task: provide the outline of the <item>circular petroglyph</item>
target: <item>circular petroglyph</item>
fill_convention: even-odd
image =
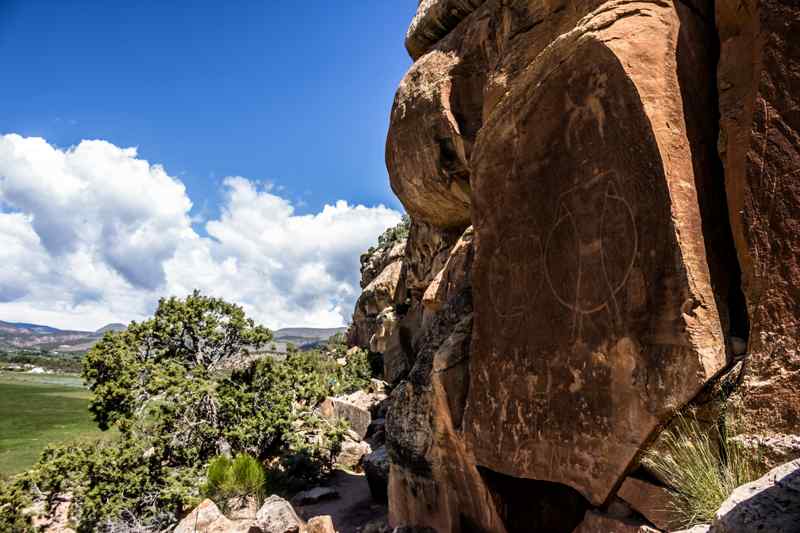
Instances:
[[[589,314],[608,308],[618,313],[616,296],[624,286],[633,269],[638,247],[637,230],[633,210],[621,194],[611,174],[605,173],[594,177],[566,191],[559,197],[555,221],[545,243],[544,268],[548,284],[555,298],[564,306],[576,313]]]

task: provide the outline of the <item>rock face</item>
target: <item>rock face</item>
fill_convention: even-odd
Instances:
[[[643,452],[680,409],[719,390],[740,394],[751,425],[741,439],[770,444],[769,460],[796,453],[800,424],[800,189],[800,6],[789,0],[547,0],[422,0],[405,40],[414,63],[398,87],[391,115],[385,154],[391,185],[411,217],[411,229],[388,285],[374,267],[362,271],[365,293],[354,314],[354,330],[368,322],[371,350],[383,353],[385,378],[393,387],[385,428],[389,466],[388,499],[391,526],[429,527],[437,531],[649,531],[670,521],[661,511],[664,490],[630,476]],[[609,510],[625,499],[638,513],[620,518]],[[725,380],[740,368],[744,383]]]
[[[680,35],[681,15],[673,5],[612,3],[590,12],[508,84],[508,92],[483,125],[472,157],[476,246],[474,273],[475,326],[465,433],[480,465],[512,476],[561,482],[577,489],[596,506],[602,504],[654,430],[700,390],[725,365],[725,347],[707,263],[692,158],[692,138],[681,97],[680,66],[703,50],[702,36]],[[552,16],[553,26],[564,17]]]
[[[755,533],[760,532],[781,533],[795,533],[800,531],[800,459],[777,467],[755,481],[737,488],[719,509],[708,533]]]
[[[747,374],[742,395],[755,433],[780,441],[797,434],[800,423],[800,307],[800,184],[800,49],[797,38],[800,27],[800,10],[796,2],[789,0],[739,0],[730,2],[716,2],[716,16],[721,46],[718,73],[720,123],[719,151],[725,170],[725,188],[729,205],[730,223],[742,272],[742,284],[750,321]]]
[[[357,302],[352,324],[347,333],[349,345],[368,349],[374,341],[373,337],[381,326],[380,313],[385,310],[390,310],[395,303],[398,282],[401,271],[402,259],[406,247],[405,239],[401,241],[378,249],[371,253],[364,254],[361,258],[361,283],[363,291]],[[386,337],[386,332],[381,334]]]

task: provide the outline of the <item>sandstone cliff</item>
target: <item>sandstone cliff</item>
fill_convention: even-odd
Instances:
[[[597,531],[614,519],[634,531],[647,531],[642,510],[619,521],[612,511],[625,481],[644,474],[639,460],[675,414],[736,369],[735,395],[741,398],[748,423],[741,436],[768,446],[770,459],[778,463],[800,455],[800,102],[800,6],[788,0],[552,0],[423,0],[405,38],[414,63],[400,84],[393,106],[385,154],[392,186],[413,220],[406,242],[365,261],[364,292],[355,311],[350,341],[383,354],[385,378],[395,386],[385,428],[390,459],[389,494],[391,524],[425,526],[444,531]]]

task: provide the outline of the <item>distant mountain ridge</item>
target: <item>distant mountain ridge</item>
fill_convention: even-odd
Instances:
[[[276,340],[282,340],[285,338],[293,338],[315,340],[327,340],[332,336],[346,331],[347,327],[325,328],[293,327],[277,329],[273,331],[273,335]]]
[[[119,323],[110,323],[94,331],[65,330],[45,325],[20,322],[0,321],[0,352],[35,351],[74,353],[89,350],[107,331],[122,331],[126,329],[126,325]],[[331,336],[347,331],[345,327],[329,328],[291,327],[278,329],[273,331],[273,340],[283,347],[290,342],[299,348],[308,347],[327,341]]]
[[[124,330],[126,326],[118,323],[107,324],[95,331],[67,330],[62,330],[51,326],[20,322],[0,321],[0,352],[11,352],[23,350],[30,350],[52,352],[81,352],[87,350],[108,331],[119,331]]]

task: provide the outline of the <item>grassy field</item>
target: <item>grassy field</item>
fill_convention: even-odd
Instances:
[[[87,438],[100,435],[87,409],[89,393],[82,386],[80,378],[76,376],[49,374],[40,375],[0,372],[0,477],[5,477],[25,470],[35,462],[41,452],[48,444],[68,440]]]

